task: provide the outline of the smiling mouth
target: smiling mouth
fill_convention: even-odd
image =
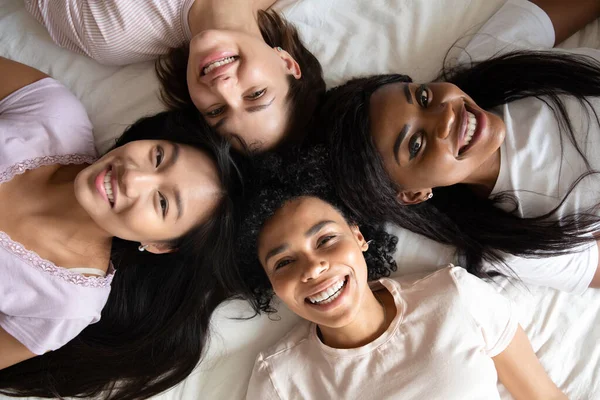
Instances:
[[[466,111],[467,118],[468,120],[466,130],[464,137],[463,144],[459,150],[459,155],[461,155],[468,149],[469,145],[473,138],[475,134],[477,127],[477,119],[474,114],[467,110]]]
[[[112,179],[112,167],[109,167],[109,169],[105,175],[103,184],[104,186],[105,192],[112,208],[114,205],[114,196]]]
[[[238,60],[240,57],[236,55],[237,56],[230,56],[219,59],[211,62],[203,67],[201,72],[201,76],[204,76],[212,71],[217,68],[226,65],[230,64]]]
[[[306,297],[305,301],[315,305],[322,305],[330,303],[340,296],[343,290],[346,286],[348,282],[348,275],[344,279],[334,283],[324,290],[312,296]]]

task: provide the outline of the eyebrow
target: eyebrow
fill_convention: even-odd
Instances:
[[[269,107],[274,101],[276,97],[275,95],[269,102],[262,105],[253,106],[246,108],[246,111],[250,113],[253,113],[261,111]]]
[[[305,237],[309,237],[313,235],[325,226],[331,223],[335,223],[331,220],[325,220],[320,222],[319,222],[314,225],[306,231],[304,235]]]
[[[409,104],[413,104],[412,94],[411,93],[410,88],[408,84],[404,84],[403,87],[404,91],[407,101]]]
[[[399,133],[394,143],[393,148],[393,152],[395,160],[398,165],[400,165],[399,155],[398,155],[400,147],[410,128],[410,124],[405,124]]]
[[[317,223],[307,230],[304,235],[305,237],[309,237],[313,235],[325,226],[331,223],[336,223],[331,220],[325,220]],[[281,245],[274,248],[267,253],[265,257],[265,264],[267,264],[268,260],[272,257],[283,252],[284,251],[289,248],[289,244],[285,243]]]
[[[174,190],[175,201],[177,209],[177,216],[176,220],[179,220],[183,213],[183,204],[180,189],[176,186],[175,185]]]
[[[276,96],[274,96],[269,102],[261,105],[257,105],[246,108],[245,110],[250,113],[255,113],[264,110],[272,105],[276,98]],[[225,117],[220,120],[214,125],[214,129],[217,130],[222,127],[225,123],[229,117]]]
[[[283,252],[284,251],[288,248],[289,248],[289,244],[286,243],[274,248],[267,253],[265,257],[265,264],[267,264],[268,260],[272,257]]]
[[[176,220],[179,220],[183,213],[183,203],[181,193],[177,185],[175,185],[173,189],[177,211],[177,216]],[[166,165],[163,166],[166,168],[168,168],[174,165],[177,161],[179,157],[180,153],[180,147],[176,142],[172,142],[172,148],[171,157],[167,160]]]

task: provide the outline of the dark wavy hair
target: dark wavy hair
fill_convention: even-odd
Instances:
[[[257,14],[257,22],[264,40],[270,47],[280,47],[289,53],[299,64],[301,71],[301,79],[295,79],[291,74],[288,78],[289,87],[287,96],[288,104],[288,122],[285,134],[285,140],[281,143],[284,147],[290,142],[294,143],[301,141],[310,125],[314,113],[325,92],[325,85],[321,65],[314,55],[304,46],[295,27],[276,12],[272,10],[266,11],[259,10]],[[161,85],[160,95],[163,102],[169,109],[191,109],[196,110],[189,93],[187,83],[187,67],[189,55],[189,43],[181,47],[172,49],[168,54],[158,59],[154,67]]]
[[[200,360],[208,336],[209,320],[213,311],[228,295],[219,284],[219,267],[227,263],[231,240],[236,225],[234,208],[241,189],[241,176],[229,153],[229,144],[215,134],[195,115],[179,111],[172,111],[141,119],[128,128],[116,143],[115,148],[137,140],[167,140],[191,146],[209,154],[217,166],[223,192],[220,202],[209,218],[172,243],[178,250],[172,253],[159,255],[138,251],[136,243],[114,238],[111,253],[111,261],[117,270],[112,282],[111,291],[98,323],[90,325],[74,339],[58,350],[33,358],[0,371],[0,393],[16,396],[64,397],[120,399],[141,399],[153,396],[177,384],[190,374]]]
[[[255,160],[255,175],[240,230],[238,240],[237,263],[230,265],[235,265],[236,271],[230,275],[234,280],[231,284],[236,293],[249,302],[257,313],[263,312],[270,313],[275,311],[270,302],[274,294],[268,278],[257,256],[257,239],[264,224],[281,208],[289,201],[302,197],[315,197],[329,204],[337,210],[351,226],[357,220],[336,194],[327,170],[328,153],[322,145],[301,150],[291,150],[285,155],[270,154]],[[388,275],[397,268],[393,256],[398,241],[396,237],[386,232],[380,224],[364,224],[359,227],[366,240],[372,240],[368,250],[364,255],[368,268],[368,276],[371,281]]]
[[[388,175],[370,134],[369,104],[371,96],[378,88],[391,83],[413,81],[409,76],[397,74],[390,74],[354,79],[329,91],[318,118],[320,126],[318,136],[325,137],[331,152],[331,168],[338,193],[350,209],[364,221],[389,221],[439,242],[456,246],[461,256],[461,265],[466,265],[471,273],[482,276],[483,261],[491,262],[504,275],[511,270],[502,262],[506,253],[524,257],[545,257],[576,251],[585,243],[594,240],[590,234],[596,231],[599,220],[590,209],[557,220],[555,213],[566,198],[553,210],[539,217],[521,218],[514,213],[517,207],[515,195],[505,191],[491,199],[478,197],[469,187],[461,184],[433,189],[433,198],[420,204],[407,206],[398,203],[396,195],[401,189]],[[586,96],[600,96],[600,62],[587,56],[554,52],[520,51],[496,56],[485,61],[444,68],[436,80],[454,83],[483,108],[487,109],[527,97],[536,97],[552,108],[561,130],[561,145],[564,135],[574,144],[582,157],[587,160],[576,139],[561,96],[568,95],[575,98],[598,119]],[[513,212],[507,212],[497,207],[503,201],[513,205]],[[596,172],[590,170],[573,183],[568,193],[585,177]]]

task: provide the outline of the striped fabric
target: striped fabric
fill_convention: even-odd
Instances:
[[[114,65],[123,65],[141,61],[152,60],[165,53],[171,48],[178,47],[190,40],[191,36],[188,21],[188,14],[194,0],[25,0],[26,9],[47,29],[54,42],[60,46],[79,53],[85,54],[103,64]]]

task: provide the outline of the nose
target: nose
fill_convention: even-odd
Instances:
[[[451,103],[447,102],[443,102],[440,106],[439,114],[435,128],[434,127],[436,136],[440,139],[446,139],[450,133],[456,119],[456,116],[453,110]]]
[[[231,108],[235,108],[239,107],[243,97],[237,81],[235,77],[227,75],[223,75],[218,77],[213,80],[212,85],[213,92],[223,99],[224,102]]]
[[[322,258],[312,257],[308,259],[302,274],[302,281],[305,282],[318,278],[322,273],[328,270],[329,266],[328,261]]]
[[[127,197],[137,197],[147,188],[156,186],[158,177],[157,174],[137,169],[126,168],[121,177],[120,188]]]

